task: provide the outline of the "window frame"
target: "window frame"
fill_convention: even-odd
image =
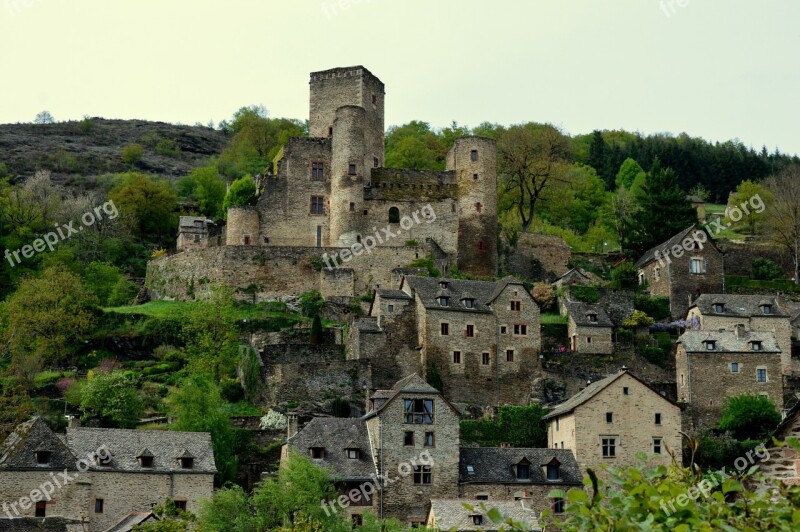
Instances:
[[[95,498],[95,502],[94,513],[97,514],[103,514],[104,512],[104,499],[102,498]]]
[[[433,399],[423,398],[404,398],[404,407],[403,412],[405,424],[424,424],[429,425],[434,423],[435,415],[435,404]]]
[[[514,362],[515,350],[513,349],[506,349],[506,362]]]
[[[767,368],[759,367],[757,368],[756,369],[756,382],[759,383],[765,383],[769,382],[768,377],[768,373]],[[762,381],[761,377],[763,371],[763,379]]]
[[[440,336],[449,336],[449,322],[440,322]]]
[[[428,465],[417,465],[413,467],[413,481],[414,485],[432,485],[432,467]]]
[[[313,182],[317,182],[324,181],[324,161],[310,161],[310,180]]]
[[[527,331],[527,323],[515,323],[512,330],[513,332],[513,336],[519,336],[521,337],[528,336]],[[518,330],[522,332],[517,332]]]
[[[435,447],[435,433],[432,431],[426,431],[424,436],[423,447]]]
[[[481,365],[483,366],[487,366],[491,365],[491,356],[489,352],[482,352],[481,357]]]
[[[312,195],[310,198],[309,214],[313,216],[320,216],[325,215],[325,201],[324,196],[316,195]]]
[[[614,436],[601,436],[601,458],[616,458],[616,450],[618,437]]]

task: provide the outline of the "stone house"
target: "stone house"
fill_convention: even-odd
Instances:
[[[775,485],[781,483],[788,485],[800,485],[800,458],[798,451],[787,445],[779,447],[774,444],[773,438],[784,442],[789,438],[794,438],[800,440],[800,400],[788,411],[782,421],[765,444],[769,456],[759,462],[759,470],[764,476],[764,481],[769,485]]]
[[[691,421],[699,426],[715,426],[719,420],[726,398],[746,394],[767,396],[779,410],[783,407],[783,378],[781,374],[782,353],[772,332],[748,331],[741,325],[732,330],[712,331],[693,330],[685,332],[678,340],[676,355],[676,370],[678,399],[688,404]]]
[[[693,225],[665,242],[647,251],[636,263],[640,285],[647,284],[650,295],[669,297],[672,319],[683,319],[692,301],[704,293],[722,293],[724,288],[724,262],[723,255],[705,229]]]
[[[563,512],[563,501],[550,498],[549,494],[551,490],[577,488],[582,486],[582,474],[572,451],[568,449],[542,448],[524,448],[503,447],[499,448],[462,448],[460,456],[460,475],[459,498],[487,501],[487,506],[492,507],[496,501],[521,500],[538,515],[545,510],[550,510],[557,514]]]
[[[215,225],[213,221],[209,220],[204,217],[186,216],[179,217],[179,226],[177,243],[176,247],[178,252],[185,251],[204,249],[213,244],[210,240],[211,231],[211,227]]]
[[[428,528],[435,530],[450,531],[493,531],[506,530],[502,525],[493,523],[487,513],[479,507],[482,501],[478,500],[433,499],[431,503],[431,508],[428,515],[426,524]],[[523,500],[514,501],[508,500],[506,501],[495,501],[491,503],[486,503],[486,510],[497,509],[505,517],[524,524],[527,531],[538,532],[542,530],[539,524],[536,512],[526,506]],[[465,503],[473,507],[472,511],[464,507]]]
[[[670,450],[681,463],[681,411],[678,405],[660,394],[626,369],[616,374],[590,384],[567,401],[558,406],[543,418],[548,421],[548,446],[554,449],[569,449],[574,453],[576,461],[582,469],[589,468],[599,472],[603,464],[613,467],[635,466],[637,453],[644,452],[653,464],[671,464]]]
[[[598,286],[603,284],[604,280],[596,274],[582,268],[573,268],[568,271],[555,280],[553,284],[558,289],[575,285],[588,286]]]
[[[737,326],[743,326],[745,331],[770,332],[774,334],[777,345],[781,352],[781,375],[791,375],[792,371],[791,349],[792,327],[788,310],[781,305],[777,297],[766,295],[712,294],[704,294],[697,298],[688,311],[686,320],[698,326],[700,331],[734,331]]]
[[[539,307],[521,283],[510,277],[494,282],[408,276],[402,280],[400,290],[377,290],[367,318],[357,321],[350,330],[348,357],[371,360],[374,387],[383,387],[400,373],[409,371],[440,377],[445,397],[454,402],[484,406],[502,404],[528,404],[531,393],[531,385],[540,367],[538,356],[541,346]]]
[[[193,512],[199,508],[199,502],[212,496],[214,475],[216,471],[209,433],[83,428],[69,427],[65,436],[56,435],[39,417],[18,426],[6,439],[0,457],[0,501],[4,501],[3,512],[4,517],[48,518],[56,517],[85,523],[88,531],[104,531],[129,517],[132,513],[145,512],[169,498],[173,499],[178,507]]]
[[[613,350],[613,324],[603,308],[598,305],[591,305],[580,302],[566,302],[568,317],[568,333],[570,349],[573,352],[597,354],[611,354]]]

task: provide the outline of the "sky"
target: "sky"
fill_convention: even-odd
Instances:
[[[440,128],[454,121],[471,127],[485,121],[497,123],[548,122],[573,135],[600,129],[622,129],[644,133],[686,133],[713,141],[737,139],[749,146],[800,154],[800,3],[796,0],[113,0],[0,0],[0,123],[30,122],[43,109],[60,121],[90,116],[126,119],[134,118],[188,124],[228,119],[239,107],[262,103],[273,117],[308,118],[308,73],[340,66],[363,65],[386,83],[386,126],[420,120]]]

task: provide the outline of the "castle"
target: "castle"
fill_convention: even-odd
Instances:
[[[399,275],[391,273],[418,259],[430,256],[444,273],[455,264],[460,271],[479,276],[494,276],[497,272],[497,150],[495,140],[476,137],[458,138],[446,156],[446,171],[384,168],[384,84],[364,67],[356,66],[311,73],[309,137],[291,137],[274,161],[273,171],[259,181],[260,197],[256,205],[229,208],[224,235],[213,241],[205,219],[181,220],[178,250],[187,252],[153,261],[148,270],[148,286],[156,297],[191,297],[188,285],[221,283],[265,297],[316,288],[326,296],[355,296],[379,287],[396,288]],[[251,268],[252,261],[261,267]]]

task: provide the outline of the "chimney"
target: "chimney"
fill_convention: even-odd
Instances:
[[[80,428],[81,426],[80,418],[78,416],[74,415],[66,415],[65,417],[67,418],[68,422],[68,428]]]
[[[511,443],[507,442],[503,442],[500,444],[500,448],[504,449],[508,449],[513,447]]]
[[[298,418],[297,414],[291,413],[288,414],[287,431],[287,439],[293,437],[299,431],[298,424]]]

